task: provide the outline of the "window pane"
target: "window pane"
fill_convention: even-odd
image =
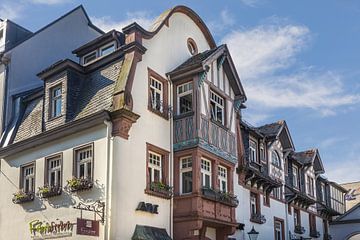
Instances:
[[[182,173],[182,193],[191,193],[192,191],[192,171],[190,171]]]
[[[115,45],[113,44],[111,45],[110,45],[106,47],[101,49],[101,56],[103,56],[111,53],[115,51]]]
[[[193,111],[192,110],[192,94],[190,94],[180,97],[179,101],[180,103],[179,109],[180,109],[179,113],[181,114],[189,112]]]
[[[154,182],[160,182],[161,178],[160,180],[160,171],[156,169],[154,169]]]
[[[92,174],[92,166],[91,162],[88,162],[87,165],[87,178],[91,178]]]
[[[96,58],[96,52],[94,52],[84,57],[84,64],[86,64],[95,60]]]
[[[84,178],[85,176],[85,171],[84,167],[85,169],[84,164],[80,164],[79,172],[79,176],[80,178]]]
[[[55,184],[55,172],[51,172],[50,176],[50,180],[49,184],[50,186],[54,186]]]
[[[206,174],[205,175],[205,187],[206,187],[210,188],[211,184],[210,183],[210,176]]]

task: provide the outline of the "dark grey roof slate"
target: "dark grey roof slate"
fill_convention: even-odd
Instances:
[[[20,124],[16,132],[15,138],[14,139],[14,143],[23,140],[41,133],[42,131],[42,116],[43,100],[42,96],[32,100],[26,105],[24,113],[20,121]]]
[[[268,137],[273,137],[277,136],[282,127],[284,123],[284,121],[280,120],[282,121],[280,121],[273,123],[264,125],[257,128],[258,131],[264,135]]]
[[[315,149],[311,149],[309,150],[308,150],[300,152],[294,152],[291,154],[291,158],[297,161],[302,164],[307,164],[311,163],[317,153],[317,150]]]

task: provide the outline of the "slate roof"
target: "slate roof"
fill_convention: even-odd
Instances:
[[[299,162],[300,163],[305,165],[311,163],[315,156],[316,156],[317,152],[317,150],[315,149],[311,149],[309,150],[308,150],[300,152],[294,152],[291,154],[291,158]]]
[[[264,135],[268,137],[273,137],[277,136],[279,132],[284,124],[284,122],[285,121],[281,120],[274,123],[264,125],[257,128],[258,131]]]

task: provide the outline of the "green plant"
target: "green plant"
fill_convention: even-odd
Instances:
[[[68,186],[72,188],[75,188],[80,186],[81,184],[81,180],[77,178],[73,178],[69,180],[67,180],[67,182]]]
[[[26,193],[20,190],[20,191],[17,192],[13,194],[15,199],[18,200],[25,198],[28,196]]]
[[[50,188],[49,186],[46,186],[42,187],[37,188],[39,189],[39,193],[44,194],[49,193],[51,189]]]

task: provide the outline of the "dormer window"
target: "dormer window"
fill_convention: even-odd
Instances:
[[[57,117],[61,115],[62,107],[62,89],[61,85],[59,85],[54,87],[50,89],[51,97],[51,101],[50,105],[51,111],[50,117],[53,118]]]
[[[101,48],[100,49],[100,56],[104,56],[109,54],[115,51],[115,43],[110,43],[112,44],[109,44]]]
[[[257,143],[254,141],[250,140],[250,146],[249,151],[250,149],[249,153],[250,161],[253,162],[258,162],[257,159]]]
[[[95,59],[96,61],[97,55],[97,51],[94,51],[88,54],[83,57],[83,65],[85,65],[94,61]]]
[[[115,42],[111,42],[111,43],[105,45],[87,54],[82,57],[82,64],[85,65],[93,62],[98,59],[102,57],[110,54],[116,50],[116,44]]]

